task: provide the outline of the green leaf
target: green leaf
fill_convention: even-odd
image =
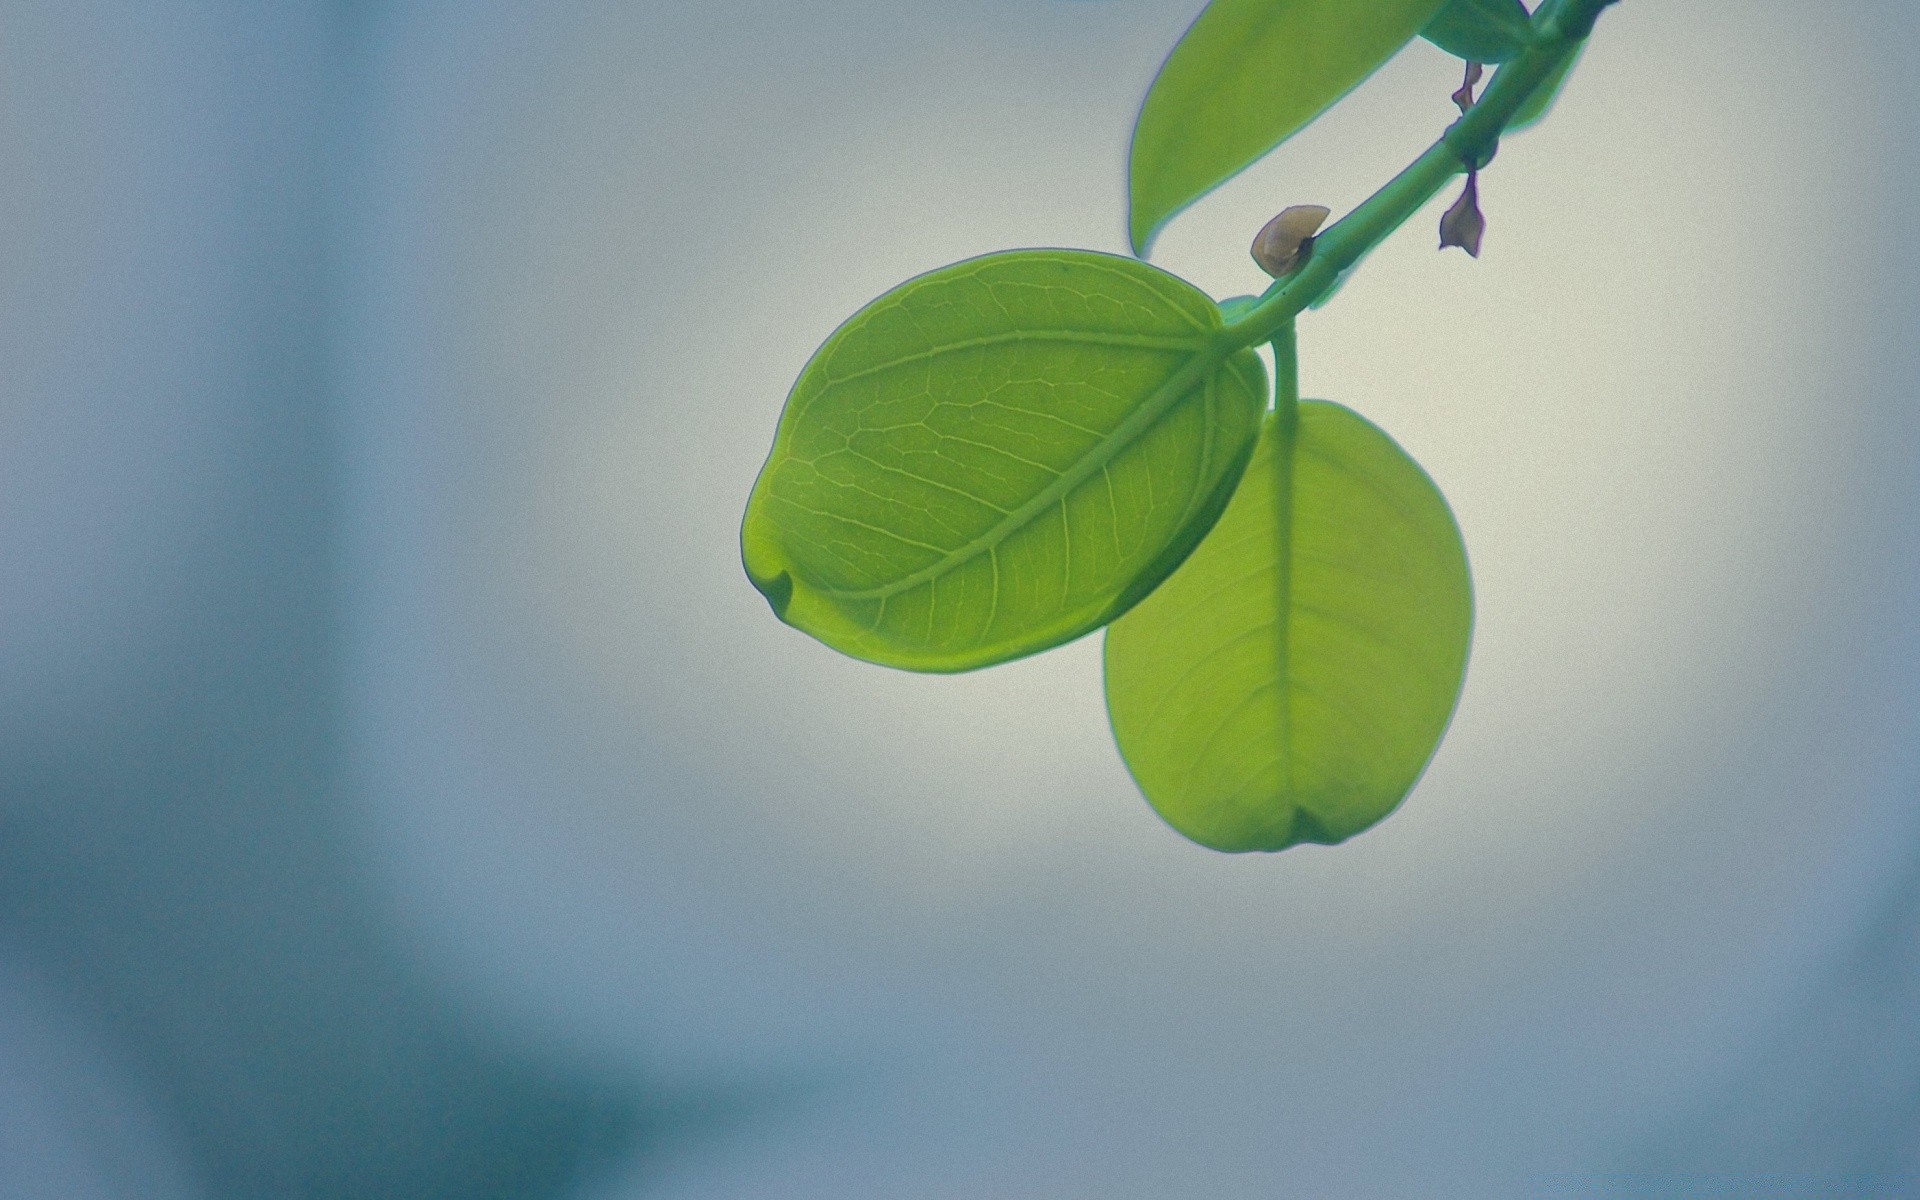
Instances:
[[[1135,253],[1144,256],[1157,232],[1172,215],[1258,159],[1315,118],[1410,41],[1446,0],[1212,0],[1170,53],[1147,94],[1133,132],[1129,161],[1130,237]]]
[[[1533,41],[1529,12],[1520,0],[1450,0],[1420,31],[1422,36],[1449,53],[1469,61],[1485,63],[1505,63]]]
[[[1193,841],[1224,851],[1277,850],[1302,842],[1337,843],[1379,821],[1410,791],[1444,732],[1462,685],[1472,622],[1471,590],[1464,547],[1447,505],[1432,482],[1390,438],[1349,409],[1307,400],[1292,436],[1271,416],[1242,484],[1218,524],[1178,572],[1109,629],[1105,645],[1106,691],[1116,741],[1138,784],[1161,816]]]
[[[1557,99],[1566,79],[1585,50],[1586,44],[1583,40],[1536,87],[1521,105],[1507,125],[1506,132],[1511,133],[1527,128],[1543,118]]]
[[[817,350],[792,390],[742,524],[742,554],[747,573],[782,619],[848,655],[926,672],[968,670],[1045,649],[1104,625],[1145,595],[1185,558],[1223,509],[1252,451],[1268,396],[1264,367],[1252,350],[1232,348],[1213,300],[1177,277],[1130,258],[1071,250],[1028,250],[975,258],[912,279],[860,309]]]
[[[1238,318],[1258,305],[1260,297],[1256,295],[1239,295],[1220,300],[1218,305],[1223,321],[1230,322]]]

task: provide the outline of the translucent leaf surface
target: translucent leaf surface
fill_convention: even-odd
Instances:
[[[1150,88],[1134,127],[1129,160],[1129,233],[1134,251],[1144,256],[1156,232],[1173,214],[1249,165],[1305,125],[1397,52],[1430,21],[1445,0],[1212,0],[1173,49]]]
[[[1518,54],[1531,40],[1530,15],[1521,0],[1450,0],[1421,31],[1421,35],[1449,53],[1468,61],[1484,63],[1503,63]]]
[[[1238,492],[1210,534],[1174,576],[1109,629],[1105,646],[1106,692],[1116,740],[1137,782],[1161,816],[1193,841],[1225,851],[1276,850],[1302,842],[1336,843],[1372,825],[1394,808],[1415,783],[1445,730],[1462,684],[1472,621],[1471,590],[1463,543],[1445,501],[1428,477],[1390,438],[1347,408],[1308,400],[1291,438],[1271,416]]]
[[[1253,450],[1268,394],[1263,364],[1251,350],[1228,350],[1218,309],[1208,296],[1167,272],[1129,258],[1080,251],[1030,250],[985,256],[916,277],[864,307],[823,343],[794,385],[748,507],[741,536],[745,569],[782,619],[847,654],[887,665],[930,671],[961,671],[1032,653],[1088,632],[1120,614],[1172,571],[1217,519]]]

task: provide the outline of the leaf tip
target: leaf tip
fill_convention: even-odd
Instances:
[[[1135,257],[1144,260],[1149,257],[1153,243],[1165,218],[1156,221],[1144,216],[1136,205],[1131,207],[1129,217],[1129,242],[1131,250]]]
[[[757,571],[752,564],[742,562],[751,583],[765,598],[776,617],[784,621],[794,592],[794,582],[790,571],[784,568],[770,572]]]
[[[1346,840],[1347,835],[1334,833],[1319,816],[1302,807],[1295,807],[1286,845],[1277,848],[1283,849],[1304,843],[1334,845]]]

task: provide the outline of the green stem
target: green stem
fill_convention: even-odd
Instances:
[[[1275,408],[1271,433],[1270,456],[1274,490],[1276,602],[1276,678],[1280,681],[1277,744],[1281,747],[1284,788],[1290,792],[1293,785],[1291,654],[1291,632],[1295,454],[1299,409],[1295,324],[1290,318],[1274,333],[1271,342],[1275,363]]]
[[[1414,214],[1456,176],[1491,159],[1502,133],[1534,90],[1579,48],[1601,10],[1616,0],[1548,0],[1533,14],[1534,43],[1496,71],[1482,96],[1432,146],[1375,193],[1316,239],[1303,266],[1272,283],[1257,303],[1226,326],[1229,342],[1235,350],[1270,340],[1300,312],[1329,291],[1358,260]]]
[[[1295,323],[1289,318],[1270,338],[1275,363],[1274,380],[1274,406],[1277,423],[1290,430],[1296,421],[1299,395]]]

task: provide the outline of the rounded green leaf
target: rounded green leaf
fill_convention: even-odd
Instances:
[[[1450,0],[1421,31],[1422,36],[1449,53],[1469,61],[1484,63],[1505,63],[1533,41],[1529,12],[1520,0]]]
[[[1302,842],[1337,843],[1383,819],[1411,789],[1440,740],[1461,690],[1472,624],[1471,589],[1463,542],[1445,501],[1425,473],[1382,431],[1340,405],[1308,400],[1291,433],[1272,416],[1234,499],[1203,543],[1159,589],[1109,628],[1105,646],[1106,694],[1117,743],[1134,777],[1161,817],[1194,841],[1223,851],[1278,850]]]
[[[1308,123],[1410,42],[1446,0],[1212,0],[1175,46],[1153,82],[1134,126],[1129,159],[1129,232],[1134,252],[1144,256],[1160,227],[1175,213],[1251,164]]]
[[[742,554],[747,573],[782,619],[844,653],[881,664],[925,671],[965,671],[1038,651],[1087,633],[1125,611],[1180,563],[1218,517],[1253,450],[1268,392],[1264,368],[1252,350],[1232,350],[1213,300],[1175,276],[1130,258],[1071,250],[1029,250],[975,258],[910,280],[862,308],[825,342],[803,370],[788,400],[742,524]]]

